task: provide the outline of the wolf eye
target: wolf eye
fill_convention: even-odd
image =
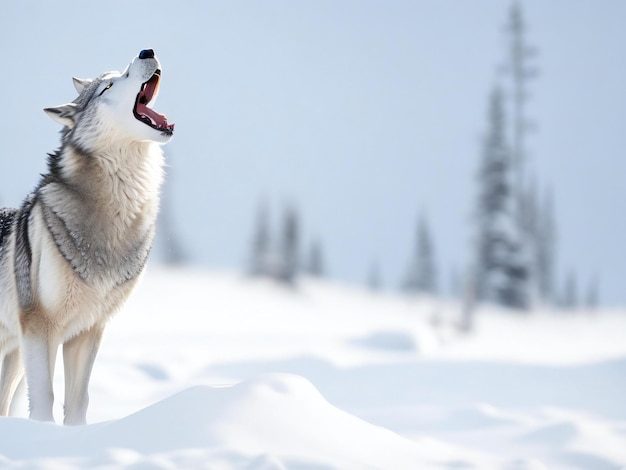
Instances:
[[[108,84],[101,92],[98,96],[101,96],[102,94],[113,86],[113,82],[112,82]]]

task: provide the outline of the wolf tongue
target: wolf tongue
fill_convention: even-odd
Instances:
[[[154,125],[160,128],[164,128],[167,127],[167,120],[165,116],[160,114],[143,104],[144,103],[138,102],[136,108],[137,113],[150,119],[153,124]]]

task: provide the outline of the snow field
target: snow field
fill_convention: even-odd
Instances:
[[[89,423],[87,427],[71,428],[14,418],[0,419],[0,466],[8,468],[121,468],[314,469],[322,468],[439,469],[465,468],[488,469],[606,469],[626,466],[626,341],[626,313],[620,312],[584,313],[541,312],[525,317],[493,309],[482,309],[471,334],[460,334],[456,328],[461,309],[454,303],[372,293],[356,287],[306,279],[294,290],[269,281],[248,279],[235,274],[150,267],[141,285],[126,307],[109,325],[92,375]],[[55,379],[56,397],[62,397],[62,369],[59,365]],[[62,416],[58,402],[57,421]]]

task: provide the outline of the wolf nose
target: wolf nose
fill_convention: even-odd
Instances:
[[[143,59],[154,58],[155,55],[153,49],[147,49],[140,51],[139,56],[140,59]]]

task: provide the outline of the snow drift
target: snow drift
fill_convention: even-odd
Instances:
[[[236,275],[150,268],[136,295],[109,327],[93,373],[89,425],[75,428],[29,421],[19,417],[0,419],[0,468],[183,468],[252,469],[451,469],[455,468],[500,469],[612,469],[626,465],[626,345],[623,340],[626,318],[624,312],[604,312],[593,315],[540,312],[524,318],[499,311],[481,311],[473,334],[461,334],[456,331],[460,309],[453,303],[372,293],[356,288],[307,279],[295,290],[262,280],[249,280]],[[56,396],[62,396],[63,377],[59,373],[55,383]]]

